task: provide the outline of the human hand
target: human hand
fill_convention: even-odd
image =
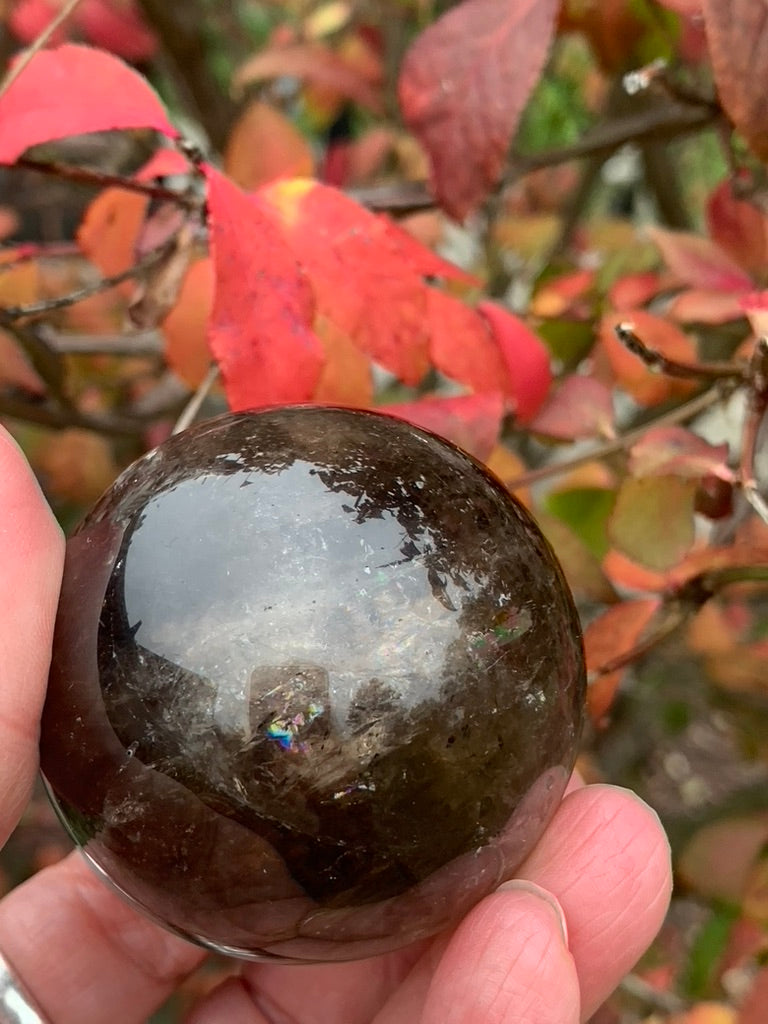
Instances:
[[[671,888],[668,847],[654,814],[632,794],[609,786],[582,787],[575,781],[543,838],[514,881],[478,905],[453,933],[380,958],[346,964],[292,967],[250,963],[202,1000],[188,1024],[501,1024],[516,1021],[531,1024],[573,1024],[587,1019],[644,951],[663,920]],[[53,1024],[141,1024],[206,955],[143,918],[95,877],[78,853],[41,873],[0,901],[0,948]],[[28,798],[36,768],[38,723],[43,699],[63,551],[62,538],[19,451],[0,429],[0,839],[5,839],[17,821]]]

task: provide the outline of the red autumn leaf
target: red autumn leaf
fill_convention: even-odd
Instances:
[[[257,203],[211,167],[206,167],[210,242],[215,276],[214,303],[208,330],[209,345],[220,366],[229,403],[234,410],[272,403],[306,401],[312,397],[323,363],[323,346],[311,328],[315,310],[311,285],[302,272],[276,224]]]
[[[762,71],[765,65],[768,30],[765,5],[761,0],[702,0],[708,45],[716,84],[721,103],[727,115],[758,157],[764,160],[768,157],[768,96]]]
[[[224,172],[242,188],[252,190],[278,178],[311,176],[314,169],[314,158],[309,144],[303,135],[283,113],[267,103],[257,99],[246,108],[236,122],[229,136],[223,162]]]
[[[648,302],[661,290],[662,284],[660,276],[655,272],[648,271],[626,274],[616,280],[609,290],[607,297],[610,306],[617,311],[639,308],[643,306]]]
[[[763,1024],[768,1017],[768,967],[762,967],[754,977],[751,987],[740,1008],[738,1024]]]
[[[666,264],[682,281],[692,287],[727,292],[742,292],[753,287],[751,277],[733,258],[711,240],[691,233],[671,231],[656,227],[649,227],[646,232],[659,249]]]
[[[92,132],[122,129],[151,128],[172,137],[177,135],[159,99],[147,81],[115,56],[84,46],[67,44],[58,48],[37,53],[23,71],[0,97],[0,163],[11,164],[30,147],[69,136]]]
[[[666,427],[659,427],[648,430],[641,440],[634,444],[630,450],[629,468],[632,475],[638,477],[674,474],[688,479],[699,479],[709,474],[714,474],[727,481],[733,480],[733,474],[726,464],[729,452],[728,444],[712,445],[694,433],[680,426],[673,425]]]
[[[15,37],[26,44],[31,44],[48,26],[58,12],[57,7],[48,0],[17,0],[7,15],[8,27]],[[51,44],[61,44],[66,38],[66,24],[59,27],[53,34],[51,38]]]
[[[433,188],[442,206],[459,220],[475,209],[499,180],[502,167],[523,110],[545,64],[553,34],[559,0],[519,0],[502,3],[497,0],[466,0],[446,13],[419,35],[404,58],[398,85],[404,119],[430,155]]]
[[[661,603],[658,597],[627,601],[609,608],[590,623],[585,631],[584,640],[587,667],[590,672],[598,672],[608,667],[618,658],[632,650],[636,645]],[[599,722],[609,710],[625,669],[619,669],[598,675],[590,684],[587,694],[587,706],[593,721]]]
[[[481,461],[485,461],[495,447],[500,431],[505,409],[504,397],[498,392],[485,392],[480,394],[447,398],[426,398],[415,402],[384,406],[377,410],[400,418],[445,437]]]
[[[693,342],[678,328],[667,320],[643,310],[632,310],[619,314],[611,313],[602,318],[599,329],[600,345],[609,362],[617,383],[641,405],[652,406],[673,396],[688,394],[693,386],[689,380],[667,377],[651,372],[639,358],[631,353],[618,339],[615,332],[616,325],[623,322],[630,322],[640,339],[651,349],[673,359],[691,362],[697,358]]]
[[[544,318],[562,317],[569,314],[588,312],[589,306],[585,301],[595,284],[597,273],[593,270],[577,270],[548,280],[536,293],[530,306],[530,310],[533,315]]]
[[[591,377],[575,375],[566,378],[553,396],[548,399],[529,425],[532,431],[553,438],[565,440],[600,436],[604,437],[613,435],[614,421],[613,401],[610,390],[603,384]]]
[[[190,165],[186,158],[177,150],[165,148],[161,148],[155,152],[152,157],[133,175],[139,181],[148,181],[154,178],[160,178],[168,176],[183,175],[189,174],[191,169]]]
[[[768,219],[754,203],[735,197],[731,181],[726,179],[713,190],[708,199],[705,210],[708,235],[743,268],[751,273],[762,273],[768,260]]]
[[[534,417],[547,397],[552,380],[549,353],[541,339],[521,320],[500,306],[490,302],[482,302],[477,306],[478,311],[484,318],[505,360],[511,380],[511,394],[514,401],[516,417],[524,424]]]
[[[128,61],[135,62],[145,61],[153,56],[157,48],[157,39],[143,21],[132,3],[117,0],[82,0],[74,14],[75,21],[90,43],[113,53]]]
[[[454,297],[435,289],[429,289],[427,293],[427,313],[430,325],[430,355],[433,365],[443,374],[475,391],[499,390],[512,396],[514,388],[507,364],[483,317],[474,310]]]
[[[319,43],[297,43],[283,46],[275,46],[261,51],[244,63],[233,76],[233,88],[240,90],[253,83],[273,78],[292,77],[333,92],[375,112],[382,112],[382,100],[376,83],[367,75],[327,47]]]
[[[311,282],[317,301],[317,312],[331,322],[379,364],[408,384],[417,385],[428,369],[429,322],[427,316],[427,291],[421,269],[415,269],[415,252],[423,253],[424,265],[444,265],[441,261],[399,230],[333,188],[302,179],[279,182],[258,192],[253,198],[278,217],[293,252]]]

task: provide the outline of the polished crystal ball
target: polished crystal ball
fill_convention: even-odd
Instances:
[[[234,956],[302,962],[344,960],[379,954],[447,928],[513,873],[537,841],[561,799],[575,756],[582,716],[585,676],[579,621],[557,560],[526,510],[475,460],[436,436],[382,414],[318,407],[292,407],[221,416],[174,437],[124,471],[69,540],[41,740],[42,770],[62,819],[98,873],[148,914],[190,940]]]

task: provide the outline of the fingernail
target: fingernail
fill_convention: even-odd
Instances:
[[[512,880],[502,884],[498,887],[497,892],[513,892],[524,893],[535,897],[548,905],[557,920],[562,936],[564,944],[568,946],[568,934],[566,918],[558,900],[548,891],[527,880]]]

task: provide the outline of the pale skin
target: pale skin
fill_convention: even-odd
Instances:
[[[536,850],[518,871],[517,879],[481,902],[452,933],[378,959],[328,966],[233,965],[233,975],[198,1004],[187,1024],[574,1024],[587,1020],[636,962],[659,929],[668,906],[671,878],[668,845],[654,813],[632,793],[610,786],[585,786],[576,778]],[[204,953],[144,919],[98,881],[76,853],[34,877],[0,902],[0,948],[54,1024],[141,1024],[203,959]],[[0,842],[8,837],[26,805],[37,767],[37,739],[63,555],[63,538],[20,451],[0,427]]]

